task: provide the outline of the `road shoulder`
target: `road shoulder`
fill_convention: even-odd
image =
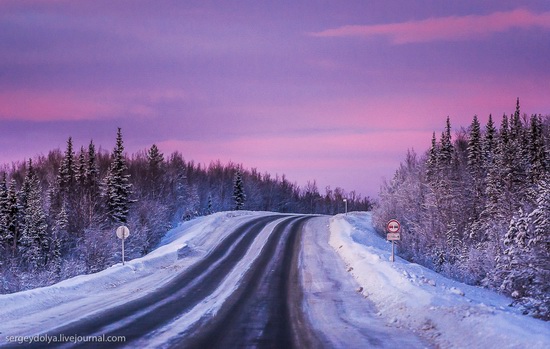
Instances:
[[[349,274],[345,264],[328,243],[329,239],[329,217],[318,217],[307,222],[304,227],[301,251],[299,261],[301,265],[301,281],[304,292],[303,307],[305,313],[318,337],[326,348],[363,348],[367,347],[390,348],[402,347],[413,348],[425,348],[430,346],[412,333],[402,329],[393,327],[378,316],[375,306],[359,292],[359,285]]]

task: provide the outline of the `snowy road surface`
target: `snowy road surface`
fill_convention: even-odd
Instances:
[[[114,266],[96,274],[77,277],[51,286],[0,297],[0,346],[44,348],[49,340],[51,347],[206,348],[473,348],[550,348],[550,327],[547,323],[521,315],[519,310],[507,306],[511,300],[488,291],[454,282],[426,269],[398,258],[395,263],[388,262],[389,244],[374,233],[369,214],[361,213],[331,217],[284,215],[265,212],[224,212],[190,221],[167,233],[157,250],[142,258]]]

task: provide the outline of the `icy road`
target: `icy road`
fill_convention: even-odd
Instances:
[[[419,266],[398,259],[395,263],[388,263],[388,244],[373,233],[369,214],[327,217],[248,212],[225,212],[194,220],[167,233],[158,249],[146,256],[92,275],[80,276],[51,286],[0,297],[0,346],[14,347],[143,348],[426,348],[434,347],[455,348],[545,348],[550,346],[550,328],[547,323],[520,315],[518,310],[508,309],[510,300],[487,291],[453,282]]]

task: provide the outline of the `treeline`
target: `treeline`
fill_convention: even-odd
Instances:
[[[403,257],[465,282],[490,288],[511,296],[524,307],[525,312],[544,319],[550,318],[550,116],[521,115],[518,98],[515,112],[509,116],[503,115],[499,129],[495,125],[491,115],[483,129],[475,115],[468,130],[462,130],[452,139],[449,118],[439,140],[433,135],[431,148],[420,158],[410,150],[392,180],[383,184],[374,216],[377,227],[382,231],[390,218],[398,218],[404,227],[399,249]]]
[[[252,169],[248,170],[234,163],[223,164],[218,161],[205,166],[184,159],[179,151],[165,157],[156,146],[129,156],[125,154],[121,129],[117,131],[116,144],[112,152],[97,151],[94,142],[76,151],[70,137],[64,151],[54,150],[35,159],[3,166],[0,177],[0,293],[8,293],[50,284],[72,276],[101,270],[120,260],[120,243],[113,232],[122,223],[129,227],[131,235],[125,244],[127,257],[131,259],[144,255],[156,246],[164,232],[184,220],[218,211],[238,209],[284,212],[333,214],[344,210],[343,198],[347,198],[349,209],[368,210],[372,207],[369,198],[362,198],[354,192],[346,193],[342,188],[328,189],[321,195],[314,181],[301,188],[284,176],[275,176]]]

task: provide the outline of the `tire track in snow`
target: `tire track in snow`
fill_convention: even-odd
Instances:
[[[241,286],[226,302],[220,311],[212,318],[207,318],[188,332],[184,338],[168,344],[167,347],[188,348],[241,348],[245,347],[262,348],[317,348],[318,344],[303,316],[302,307],[302,293],[298,278],[298,256],[300,248],[300,240],[303,224],[312,217],[292,217],[278,224],[264,246],[260,256],[253,264],[242,280]]]
[[[92,336],[96,335],[115,336],[126,336],[126,343],[110,343],[109,347],[122,346],[127,345],[135,339],[140,338],[167,323],[201,301],[205,297],[215,290],[230,270],[239,262],[255,239],[267,224],[285,216],[273,215],[252,220],[239,227],[225,238],[205,257],[160,288],[142,297],[129,302],[89,316],[51,330],[42,335],[54,336],[65,335]],[[65,343],[56,345],[60,347],[76,347],[80,348],[97,347],[97,343],[84,343]],[[41,348],[44,343],[36,343],[27,347]]]

